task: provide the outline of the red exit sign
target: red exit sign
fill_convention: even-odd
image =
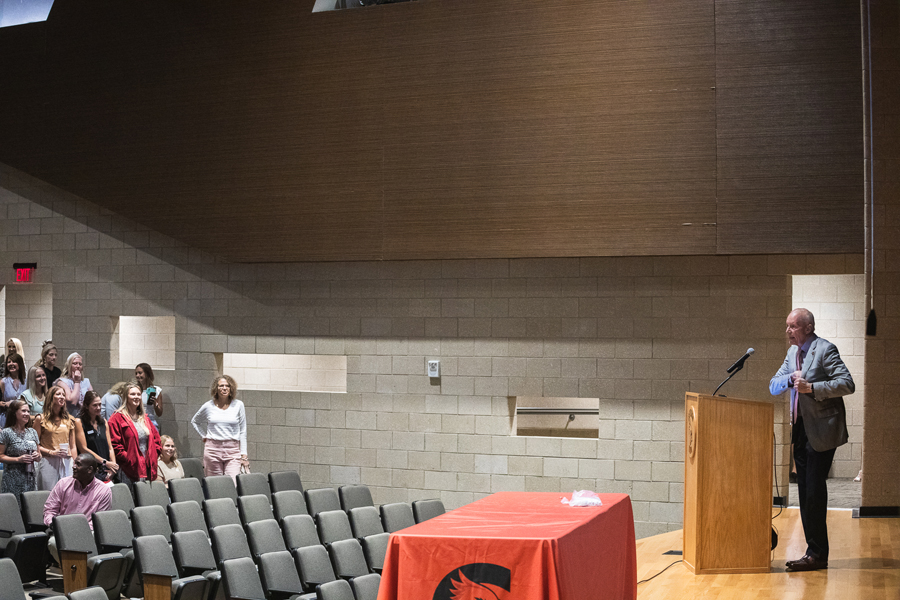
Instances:
[[[16,273],[16,277],[15,281],[18,283],[26,283],[32,281],[33,272],[37,267],[37,263],[15,263],[13,267]]]

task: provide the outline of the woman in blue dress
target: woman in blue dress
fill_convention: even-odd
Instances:
[[[5,426],[6,411],[9,407],[11,402],[17,399],[26,390],[25,378],[26,374],[24,365],[24,361],[21,355],[13,353],[7,356],[5,360],[5,366],[6,376],[0,382],[0,410],[3,414],[0,417],[0,427]]]

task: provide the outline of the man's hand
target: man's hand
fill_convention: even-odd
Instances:
[[[812,393],[813,389],[811,383],[799,376],[795,381],[794,385],[799,393],[808,394]]]

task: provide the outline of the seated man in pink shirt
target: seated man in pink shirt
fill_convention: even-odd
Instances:
[[[58,515],[81,514],[85,515],[92,530],[92,515],[96,512],[109,510],[111,505],[111,490],[107,485],[95,478],[99,466],[95,458],[87,453],[83,453],[75,458],[71,477],[62,478],[53,488],[45,504],[43,516],[44,524],[51,528],[53,518]],[[51,536],[48,543],[48,549],[55,560],[59,562],[55,538]]]

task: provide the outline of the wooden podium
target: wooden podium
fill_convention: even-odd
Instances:
[[[719,573],[762,573],[770,571],[774,406],[769,403],[691,393],[685,393],[685,469],[683,559],[686,566],[696,574]]]

